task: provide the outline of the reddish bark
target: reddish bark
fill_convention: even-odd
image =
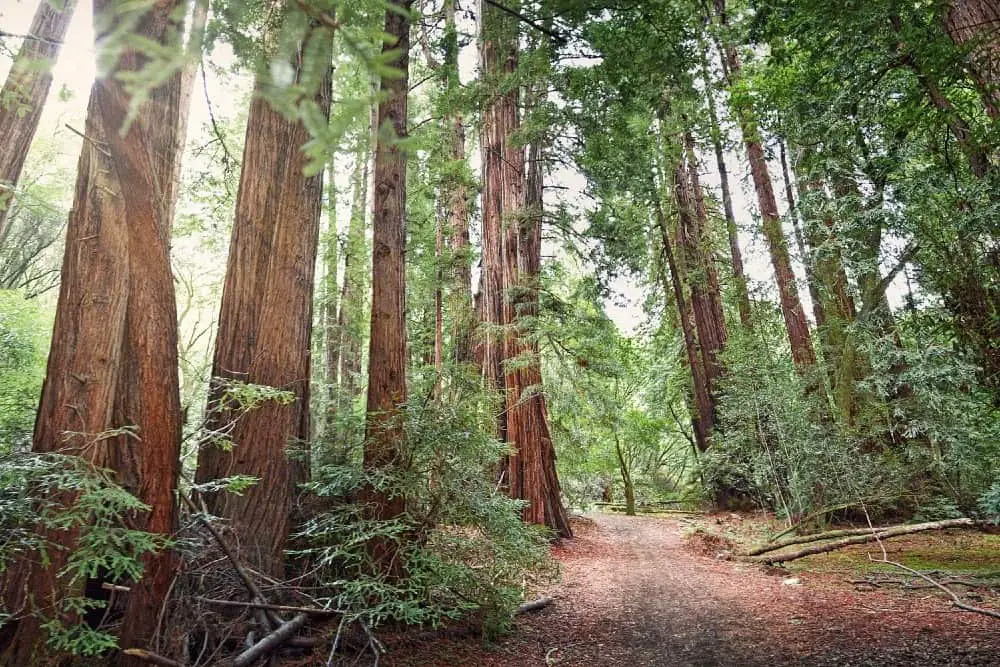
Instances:
[[[572,535],[562,501],[555,466],[555,452],[549,431],[544,396],[539,392],[542,381],[537,349],[531,341],[532,320],[538,311],[537,286],[541,257],[542,179],[539,145],[533,148],[530,177],[526,178],[525,150],[513,142],[520,125],[517,88],[495,95],[484,114],[483,143],[484,180],[483,202],[484,314],[488,323],[485,347],[486,377],[503,393],[506,409],[500,418],[500,436],[515,448],[504,466],[505,485],[510,496],[527,501],[523,514],[525,522],[546,525],[564,538]],[[498,7],[482,4],[482,60],[485,77],[502,89],[516,69],[518,61],[518,22]]]
[[[978,88],[987,112],[994,120],[1000,118],[1000,42],[997,38],[997,33],[1000,28],[1000,3],[995,0],[951,0],[947,5],[944,20],[946,32],[956,45],[968,50],[968,71]]]
[[[513,217],[523,207],[523,156],[521,149],[511,146],[508,139],[517,127],[518,92],[516,88],[508,92],[496,95],[484,111],[481,131],[482,177],[482,266],[479,303],[482,318],[481,349],[484,376],[489,387],[494,387],[502,395],[505,389],[503,362],[504,356],[504,268],[512,263],[505,257],[504,238],[504,225],[513,225],[515,239],[517,222]],[[490,4],[482,2],[480,8],[482,18],[481,65],[484,77],[494,89],[502,87],[504,77],[512,75],[517,65],[517,27]],[[506,440],[506,411],[498,414],[497,435],[502,440]],[[521,481],[506,479],[509,488],[517,488]],[[516,253],[512,262],[516,268]]]
[[[714,410],[702,360],[700,355],[692,321],[692,314],[684,294],[684,280],[674,254],[667,221],[660,201],[657,197],[654,202],[657,225],[660,229],[663,252],[669,272],[669,279],[678,313],[685,345],[685,350],[692,377],[692,387],[694,399],[694,413],[691,420],[697,449],[705,452],[709,446],[709,440],[714,420]],[[665,274],[664,283],[668,282]],[[670,290],[665,284],[665,289]]]
[[[741,129],[757,197],[764,235],[767,242],[779,292],[781,308],[795,366],[801,369],[814,365],[816,358],[810,337],[808,325],[797,289],[771,179],[753,110],[744,102],[736,104],[735,110]],[[728,43],[724,48],[729,74],[734,81],[740,78],[741,65],[735,45]],[[716,13],[722,25],[727,25],[726,0],[715,0]]]
[[[742,255],[738,239],[738,229],[734,213],[722,137],[722,129],[719,121],[712,89],[713,84],[708,68],[708,53],[702,48],[702,73],[705,84],[706,96],[710,125],[710,132],[719,178],[730,249],[732,270],[737,293],[737,304],[742,326],[748,329],[752,328],[751,306]]]
[[[128,518],[132,528],[168,536],[176,527],[175,491],[179,469],[181,419],[177,357],[177,317],[169,254],[169,233],[176,192],[175,163],[180,159],[178,133],[185,110],[181,109],[181,77],[178,73],[152,91],[124,135],[122,131],[133,100],[116,75],[142,69],[147,59],[136,51],[124,50],[110,73],[94,83],[91,93],[72,210],[69,218],[61,284],[49,360],[33,442],[33,451],[77,455],[96,466],[113,470],[116,481],[152,508]],[[16,625],[1,657],[7,664],[34,664],[44,638],[33,610],[58,617],[58,603],[68,592],[67,582],[55,574],[66,564],[67,552],[52,550],[48,569],[27,559],[16,564],[7,581],[4,600],[7,608],[28,613]],[[131,584],[118,643],[124,647],[145,646],[174,576],[174,559],[168,552],[145,557],[143,579]],[[159,2],[133,27],[134,34],[161,44],[177,40],[179,31],[173,17],[177,2]],[[95,1],[95,35],[99,44],[105,30],[114,28],[118,18],[112,0]],[[48,538],[72,550],[77,533],[51,533]],[[124,427],[135,428],[135,435],[107,437],[100,434]]]
[[[300,148],[312,139],[304,123],[287,119],[259,94],[266,84],[258,80],[257,94],[251,104],[228,264],[223,291],[213,364],[213,385],[210,391],[208,429],[219,430],[233,425],[228,437],[235,445],[229,450],[210,443],[199,452],[196,480],[200,483],[237,474],[258,477],[261,481],[241,495],[220,492],[206,496],[211,513],[227,518],[239,536],[247,559],[253,566],[278,578],[284,575],[284,547],[289,531],[295,485],[308,478],[308,461],[301,450],[309,435],[309,386],[314,270],[322,205],[322,172],[308,178],[303,172],[308,160]],[[294,401],[285,404],[270,400],[242,415],[237,407],[223,403],[226,379],[273,387],[293,393]],[[330,84],[328,75],[315,98],[323,113],[330,113]],[[327,48],[332,43],[329,30],[316,27],[308,37]],[[291,459],[289,449],[299,450]]]
[[[407,106],[410,38],[409,8],[411,0],[393,0],[385,18],[385,32],[393,39],[384,46],[383,53],[397,53],[388,65],[399,72],[399,76],[381,79],[382,100],[377,111],[380,128],[375,152],[374,177],[372,303],[364,467],[369,471],[390,470],[403,462],[405,440],[401,408],[407,397],[406,374],[407,349],[405,309],[406,189],[406,154],[400,141],[407,137]],[[405,512],[405,499],[399,495],[393,496],[384,491],[369,489],[365,494],[371,518],[384,520],[393,518]],[[379,540],[371,545],[371,552],[378,567],[393,572],[399,569],[391,543]]]
[[[76,0],[66,0],[60,11],[48,0],[40,0],[27,35],[15,59],[0,94],[0,137],[4,138],[0,145],[0,243],[4,237],[6,219],[9,212],[13,192],[16,187],[33,138],[36,132],[52,80],[51,68],[58,57],[62,42],[76,6]]]
[[[685,134],[685,155],[675,173],[675,193],[679,214],[678,239],[685,255],[686,275],[691,297],[691,305],[697,331],[697,337],[714,412],[714,398],[723,371],[720,356],[726,344],[727,334],[722,303],[722,297],[712,249],[708,217],[698,176],[693,139],[690,134]]]

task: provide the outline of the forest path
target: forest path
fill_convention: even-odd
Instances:
[[[907,595],[894,591],[858,591],[839,574],[797,574],[800,583],[784,583],[792,575],[770,574],[758,566],[723,560],[696,551],[685,539],[683,520],[599,514],[574,522],[576,537],[552,548],[563,569],[562,581],[550,590],[556,601],[542,611],[519,618],[517,630],[486,651],[474,640],[446,640],[389,654],[389,663],[402,666],[461,665],[685,666],[846,665],[1000,665],[1000,623],[983,617],[951,610],[937,595]]]

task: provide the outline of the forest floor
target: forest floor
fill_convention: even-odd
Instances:
[[[382,662],[399,667],[430,667],[442,665],[501,666],[735,665],[742,667],[789,665],[1000,665],[1000,620],[955,610],[941,593],[930,589],[902,590],[894,586],[861,584],[859,577],[890,577],[872,569],[866,553],[882,556],[876,545],[799,560],[794,569],[766,568],[723,558],[726,543],[703,539],[705,525],[723,533],[743,519],[735,514],[687,519],[591,514],[573,521],[576,536],[552,547],[562,570],[561,581],[538,593],[554,596],[554,603],[540,611],[517,617],[517,629],[488,648],[474,637],[442,640],[394,648]],[[999,548],[983,556],[974,569],[1000,568]],[[998,602],[986,589],[986,601],[974,596],[969,602],[990,607]],[[906,550],[895,543],[890,560]]]

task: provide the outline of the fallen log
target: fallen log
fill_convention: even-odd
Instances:
[[[555,599],[551,597],[543,597],[533,601],[524,603],[519,606],[515,612],[515,615],[536,611],[544,608],[550,605]]]
[[[971,518],[961,518],[910,525],[903,525],[880,528],[869,528],[862,534],[848,536],[823,544],[815,544],[793,552],[782,554],[771,553],[769,549],[764,555],[755,555],[749,554],[745,556],[745,560],[771,565],[795,560],[809,556],[832,551],[849,546],[883,540],[904,535],[933,530],[962,527],[971,527],[977,525]]]
[[[790,546],[844,537],[863,535],[869,535],[874,532],[880,532],[899,527],[898,525],[891,526],[842,529],[837,529],[813,534],[796,536],[779,541],[763,544],[746,551],[741,555],[748,556],[756,556]]]

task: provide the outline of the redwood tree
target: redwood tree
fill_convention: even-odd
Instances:
[[[112,470],[117,481],[151,508],[130,518],[132,527],[166,536],[175,531],[177,516],[174,496],[179,470],[181,420],[177,351],[177,319],[169,252],[170,226],[176,194],[175,171],[182,120],[180,72],[153,89],[127,125],[134,96],[118,76],[143,69],[149,61],[144,53],[128,46],[130,39],[101,43],[118,26],[117,2],[94,0],[96,45],[114,49],[115,66],[94,83],[90,97],[73,204],[69,219],[60,290],[46,376],[33,438],[33,452],[77,455],[94,465]],[[50,615],[68,592],[68,582],[58,574],[67,561],[67,551],[50,550],[48,567],[30,560],[19,561],[9,579],[5,599],[6,608],[25,611],[2,657],[7,664],[36,664],[33,657],[43,639],[35,609]],[[174,562],[168,552],[145,556],[143,578],[131,584],[118,643],[123,647],[144,646],[151,635],[174,576]],[[158,2],[130,28],[130,37],[179,49],[180,31],[176,21],[179,0]],[[75,532],[51,533],[48,538],[72,550]]]
[[[796,285],[786,240],[783,233],[775,194],[754,112],[747,99],[733,96],[732,101],[741,130],[758,202],[764,235],[767,242],[779,292],[781,307],[795,365],[800,369],[815,364],[816,358],[810,337],[808,325]],[[738,81],[741,75],[741,64],[735,44],[728,40],[724,45],[725,60],[730,86]],[[721,24],[725,28],[728,23],[725,0],[715,0],[715,10]]]
[[[382,99],[378,109],[378,130],[374,166],[372,302],[364,468],[370,471],[389,470],[403,461],[405,440],[401,409],[407,398],[406,371],[407,349],[405,307],[406,270],[405,261],[406,235],[406,153],[402,141],[407,137],[407,110],[410,34],[410,0],[392,0],[386,12],[384,32],[391,38],[383,47],[383,54],[392,55],[387,64],[396,70],[396,76],[382,78],[380,85]],[[389,520],[405,511],[405,498],[381,490],[369,489],[365,492],[370,517]],[[371,545],[372,554],[380,567],[395,568],[394,549],[380,541]]]
[[[235,475],[250,475],[261,480],[241,495],[220,492],[206,495],[208,510],[229,520],[240,537],[246,558],[256,567],[278,578],[284,573],[284,546],[289,532],[295,485],[308,476],[308,461],[290,452],[308,441],[310,350],[315,263],[322,206],[323,171],[307,176],[307,157],[301,148],[312,139],[304,121],[284,115],[264,97],[270,84],[260,76],[251,104],[227,270],[223,289],[208,406],[208,429],[226,431],[233,446],[206,445],[199,452],[196,481],[203,482]],[[281,389],[294,395],[292,402],[268,401],[244,414],[226,400],[226,381],[239,381]],[[314,100],[322,114],[330,115],[330,72],[328,63]],[[332,58],[332,37],[328,28],[312,27],[306,39],[319,41],[321,52]],[[304,82],[303,53],[312,46],[305,44],[291,58],[298,83]]]
[[[77,0],[64,0],[60,1],[40,0],[27,35],[15,59],[0,94],[0,137],[4,138],[0,145],[0,242],[4,236],[5,223],[14,189],[17,185],[29,148],[36,131],[52,81],[51,69],[59,53],[61,45],[74,12]]]
[[[555,453],[549,432],[544,398],[537,390],[542,381],[537,351],[531,340],[531,320],[537,312],[537,285],[541,255],[542,188],[541,147],[534,145],[526,192],[526,164],[523,146],[517,145],[515,135],[520,127],[518,110],[519,92],[511,83],[518,61],[518,24],[515,16],[491,4],[484,2],[480,9],[482,18],[482,64],[485,77],[499,90],[484,112],[483,143],[483,201],[484,315],[488,323],[485,349],[487,382],[503,392],[506,410],[500,420],[500,435],[516,449],[507,459],[502,475],[510,496],[525,500],[524,521],[548,526],[561,536],[572,536],[555,471]]]

